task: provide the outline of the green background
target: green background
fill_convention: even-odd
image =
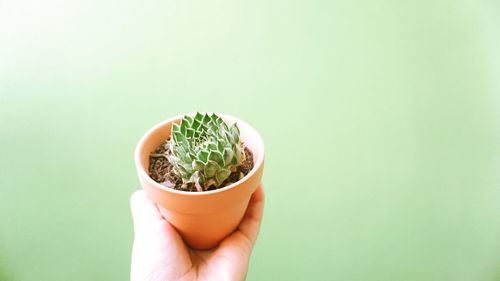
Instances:
[[[485,281],[500,280],[500,7],[496,1],[269,1],[132,1],[32,1],[0,1],[0,280],[127,280],[133,235],[129,207],[129,195],[139,187],[133,162],[133,150],[140,136],[157,122],[175,115],[198,110],[224,112],[250,122],[263,136],[267,150],[265,178],[266,208],[261,233],[251,261],[247,280],[394,280]]]

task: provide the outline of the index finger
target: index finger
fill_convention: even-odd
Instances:
[[[244,217],[238,229],[238,230],[248,238],[253,245],[256,241],[260,227],[263,215],[264,203],[264,192],[261,184],[253,194],[250,200],[248,208]]]

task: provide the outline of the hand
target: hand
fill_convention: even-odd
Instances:
[[[131,281],[198,280],[244,280],[246,276],[250,254],[257,238],[263,213],[264,201],[264,193],[260,186],[252,196],[247,211],[238,229],[220,243],[216,248],[204,251],[194,250],[185,244],[176,229],[163,218],[154,202],[149,199],[143,190],[135,192],[131,198],[131,206],[134,225],[135,238],[133,244],[131,270]]]

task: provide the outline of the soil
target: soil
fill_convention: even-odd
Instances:
[[[181,178],[175,174],[172,164],[168,160],[167,156],[170,152],[169,145],[169,140],[167,140],[158,147],[155,151],[150,154],[150,161],[149,174],[152,179],[166,187],[173,188],[173,189],[191,192],[197,192],[197,190],[194,183],[184,184]],[[250,172],[254,165],[252,152],[242,144],[243,150],[245,154],[245,161],[238,167],[236,171],[232,172],[219,188],[225,187],[226,186],[236,182],[242,178]],[[218,188],[212,185],[205,190],[214,190]]]

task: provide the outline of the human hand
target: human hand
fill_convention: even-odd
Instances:
[[[245,215],[237,230],[222,241],[216,248],[202,251],[192,249],[186,245],[174,227],[163,218],[154,202],[149,199],[143,190],[137,191],[131,196],[131,205],[135,236],[133,245],[131,269],[131,281],[197,280],[244,280],[247,272],[250,254],[257,238],[263,213],[264,201],[264,194],[261,186],[254,193],[251,198]]]

